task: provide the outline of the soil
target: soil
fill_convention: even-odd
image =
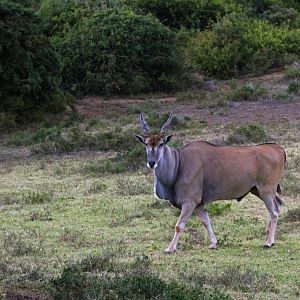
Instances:
[[[164,110],[164,108],[170,108],[170,104],[174,104],[171,110],[175,113],[180,114],[184,113],[187,116],[194,116],[198,118],[202,116],[208,123],[215,124],[227,122],[234,123],[249,121],[253,121],[259,119],[266,122],[271,121],[276,121],[288,119],[291,120],[299,120],[300,116],[300,102],[298,101],[285,103],[277,101],[255,102],[231,102],[228,108],[226,106],[226,113],[217,115],[218,112],[224,111],[224,108],[212,108],[217,112],[213,115],[210,113],[212,109],[203,108],[198,108],[196,104],[179,104],[175,105],[176,101],[176,97],[168,97],[166,98],[158,98],[152,101],[162,104],[160,110]],[[108,112],[116,114],[125,114],[131,106],[143,104],[147,102],[147,100],[135,99],[104,99],[100,97],[86,97],[78,102],[77,109],[79,113],[88,118],[97,118],[105,116]]]

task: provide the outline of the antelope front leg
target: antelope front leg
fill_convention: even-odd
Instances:
[[[177,244],[180,236],[183,231],[186,224],[188,220],[192,214],[196,206],[193,202],[191,203],[183,204],[180,216],[176,224],[175,229],[175,233],[172,241],[168,247],[165,251],[167,253],[172,253],[176,251]]]

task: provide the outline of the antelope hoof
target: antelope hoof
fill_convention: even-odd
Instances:
[[[176,252],[176,248],[174,249],[175,248],[171,248],[167,247],[169,248],[165,249],[164,253],[168,254],[175,253]]]
[[[217,250],[217,245],[215,244],[210,244],[210,247],[209,248],[213,250]]]
[[[265,249],[269,249],[276,244],[274,243],[270,244],[264,244],[263,248]]]

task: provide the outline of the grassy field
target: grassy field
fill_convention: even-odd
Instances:
[[[234,87],[220,83],[217,91],[194,91],[169,98],[113,101],[100,103],[99,116],[79,118],[69,124],[65,119],[61,128],[57,125],[60,121],[27,129],[4,136],[0,152],[0,289],[4,298],[13,299],[233,299],[300,299],[300,185],[300,137],[299,98],[296,94],[288,100],[277,100],[279,85],[288,85],[281,77],[265,84],[266,93],[259,93],[259,99],[243,99],[243,92]],[[175,135],[173,145],[178,146],[192,140],[205,140],[221,143],[228,141],[251,143],[254,138],[258,141],[277,141],[285,147],[288,157],[286,174],[282,185],[285,204],[278,225],[276,246],[267,250],[263,249],[268,213],[261,200],[249,195],[239,203],[235,201],[219,201],[210,205],[209,210],[219,247],[217,251],[210,250],[206,231],[196,215],[190,219],[182,236],[176,254],[166,255],[163,251],[172,238],[179,211],[166,202],[157,200],[153,197],[151,172],[145,167],[143,148],[138,147],[131,133],[139,132],[138,115],[139,110],[145,111],[151,124],[159,126],[166,112],[174,111],[177,117],[172,131]],[[248,134],[250,124],[255,124],[257,131]],[[236,93],[239,99],[231,99]]]

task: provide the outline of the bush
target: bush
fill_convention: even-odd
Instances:
[[[249,13],[255,16],[263,16],[265,12],[267,12],[275,7],[277,7],[283,9],[285,8],[290,9],[290,8],[298,10],[300,9],[300,6],[298,0],[240,0],[239,2],[243,4],[244,8],[247,8],[248,12]]]
[[[50,140],[53,141],[56,137],[60,135],[61,131],[60,127],[55,126],[53,127],[40,127],[34,131],[33,131],[29,129],[25,130],[20,130],[13,133],[9,138],[8,144],[10,145],[19,146],[28,146],[33,145],[39,143],[43,143]]]
[[[16,126],[16,118],[15,114],[10,113],[0,112],[0,133],[3,132],[8,132],[13,130]]]
[[[292,65],[288,66],[285,67],[285,77],[289,79],[300,79],[300,63],[296,62],[295,61]]]
[[[218,17],[224,15],[226,10],[223,3],[217,0],[183,0],[169,0],[165,1],[159,0],[135,0],[133,5],[140,11],[146,14],[150,13],[157,17],[163,24],[172,28],[178,29],[182,27],[190,29],[192,28],[197,29],[202,29],[206,28],[216,21]]]
[[[120,0],[121,1],[116,0],[112,1],[108,0],[102,0],[98,1],[92,0],[86,0],[82,1],[74,0],[42,0],[41,3],[40,12],[46,32],[48,36],[58,35],[62,36],[71,30],[73,26],[76,26],[94,14],[100,11],[114,8],[118,8],[124,6],[124,3]]]
[[[296,18],[298,13],[297,12],[294,8],[289,8],[283,7],[279,5],[272,5],[266,10],[262,13],[262,17],[267,20],[272,24],[276,25],[289,24]]]
[[[292,102],[294,101],[293,97],[294,96],[286,91],[281,91],[283,92],[279,92],[279,93],[274,95],[273,97],[277,100],[285,102]]]
[[[228,100],[237,101],[257,101],[259,100],[267,94],[267,90],[263,87],[262,88],[259,84],[255,85],[251,84],[247,84],[239,88],[234,89],[230,92],[228,96],[227,95]]]
[[[0,83],[1,87],[0,96],[1,100],[0,105],[0,110],[10,114],[15,117],[17,122],[23,122],[29,120],[41,118],[42,113],[46,111],[58,111],[64,109],[64,95],[59,89],[59,80],[60,64],[57,56],[42,32],[40,20],[36,14],[31,10],[20,5],[5,1],[1,1],[0,6],[0,41],[1,45],[0,52]]]
[[[300,83],[296,80],[290,82],[287,89],[282,91],[277,94],[273,95],[275,99],[287,102],[297,101],[294,99],[295,95],[296,95],[299,93],[300,89]]]
[[[85,93],[95,93],[104,95],[129,94],[133,93],[174,88],[174,74],[178,74],[178,53],[176,53],[176,35],[152,16],[140,16],[129,10],[105,10],[85,19],[62,37],[54,36],[53,41],[63,60],[63,68],[62,77],[66,88]],[[181,81],[177,80],[178,86]]]
[[[231,299],[231,297],[222,292],[214,290],[204,290],[202,282],[198,281],[194,284],[186,284],[172,280],[166,281],[160,277],[157,273],[150,271],[151,263],[147,257],[138,258],[131,263],[121,263],[117,261],[115,257],[103,256],[100,255],[96,257],[91,257],[81,262],[76,263],[64,269],[63,273],[59,277],[52,279],[49,285],[49,289],[53,299],[101,299],[152,299],[175,300],[220,299]]]
[[[265,130],[260,124],[256,123],[250,123],[250,124],[236,128],[232,133],[228,136],[227,141],[228,144],[242,144],[252,142],[257,143],[266,141],[267,135]]]
[[[291,83],[290,81],[288,88],[287,87],[287,92],[290,94],[297,94],[300,90],[300,83],[297,81],[292,81]]]
[[[245,293],[248,292],[254,292],[254,293],[266,291],[276,291],[274,279],[267,274],[263,273],[251,268],[242,269],[241,266],[229,266],[222,272],[219,271],[211,280],[216,284],[225,286],[237,291]]]
[[[290,30],[286,27],[276,27],[265,21],[256,19],[250,19],[238,14],[231,14],[214,24],[211,31],[205,30],[199,33],[188,41],[187,60],[187,64],[196,71],[205,75],[220,78],[230,78],[228,77],[248,73],[261,73],[269,69],[283,65],[288,60],[291,55],[299,55],[300,39],[300,33],[298,29]]]

